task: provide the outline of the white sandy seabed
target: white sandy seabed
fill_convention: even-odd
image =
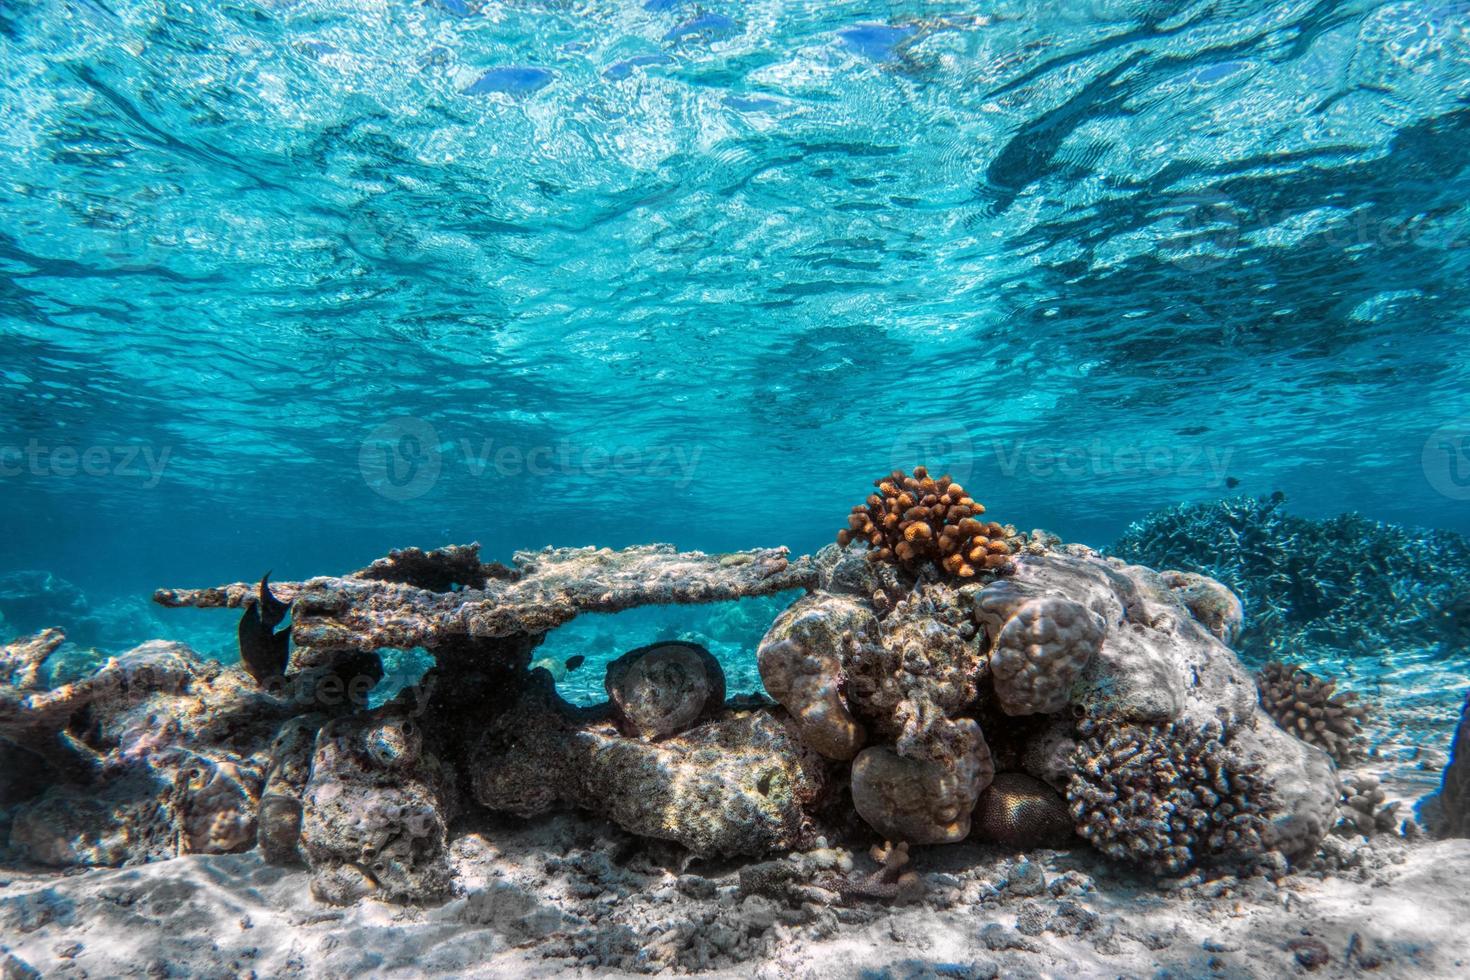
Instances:
[[[738,864],[711,865],[648,849],[608,825],[569,815],[529,824],[507,824],[464,834],[453,845],[458,894],[436,907],[408,908],[371,900],[343,910],[313,900],[306,870],[268,866],[257,854],[185,857],[148,866],[62,873],[0,871],[0,977],[586,977],[697,973],[718,977],[906,979],[919,978],[1470,977],[1470,840],[1430,841],[1387,837],[1334,843],[1336,872],[1298,872],[1280,880],[1185,880],[1164,887],[1120,871],[1086,849],[1019,856],[968,845],[916,850],[914,866],[927,885],[921,902],[900,906],[872,903],[833,908],[784,903],[741,888]]]

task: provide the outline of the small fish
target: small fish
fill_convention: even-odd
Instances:
[[[584,655],[575,655],[566,659],[564,666],[567,671],[574,671],[584,664],[586,659]]]
[[[260,583],[257,598],[248,600],[237,630],[242,665],[259,684],[283,675],[288,661],[290,628],[277,632],[273,630],[285,617],[290,604],[282,602],[271,593],[268,582],[270,572],[266,572]]]
[[[1240,480],[1230,475],[1225,482],[1227,487],[1233,489],[1240,486],[1241,482]]]

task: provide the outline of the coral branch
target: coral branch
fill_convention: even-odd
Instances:
[[[352,575],[273,584],[272,589],[284,602],[293,602],[293,638],[298,645],[362,650],[423,646],[431,649],[452,638],[489,638],[544,633],[586,612],[615,612],[643,605],[711,603],[815,586],[818,572],[809,558],[789,559],[785,547],[721,554],[676,551],[671,545],[646,545],[622,549],[568,548],[516,553],[512,571],[494,564],[479,566],[484,577],[472,588],[462,580],[474,578],[467,555],[478,555],[477,544],[432,552],[400,552]],[[219,587],[193,590],[163,589],[156,592],[153,600],[167,607],[236,608],[258,593],[256,583],[236,583]]]

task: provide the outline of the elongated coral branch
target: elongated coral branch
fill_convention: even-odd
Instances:
[[[405,557],[402,551],[361,571],[344,576],[272,584],[277,597],[294,603],[292,633],[297,645],[362,650],[424,646],[431,649],[455,637],[489,638],[544,633],[586,612],[615,612],[643,605],[712,603],[815,586],[818,570],[808,557],[791,560],[785,547],[721,554],[676,551],[671,545],[645,545],[623,549],[567,548],[515,553],[513,571],[494,564],[481,566],[484,577],[477,583],[459,580],[472,577],[466,552],[477,553],[477,544]],[[237,608],[258,592],[257,584],[240,582],[208,589],[158,589],[154,601],[169,607]],[[447,592],[450,585],[466,586]]]

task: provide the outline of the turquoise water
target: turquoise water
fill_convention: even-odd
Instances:
[[[807,552],[828,541],[875,475],[921,461],[953,471],[1001,519],[1102,546],[1155,507],[1240,493],[1286,492],[1295,512],[1315,518],[1352,510],[1399,523],[1470,531],[1470,7],[1463,3],[924,3],[736,3],[230,2],[42,1],[0,8],[0,543],[5,569],[48,569],[102,601],[144,597],[155,587],[348,571],[397,546],[480,540],[490,558],[541,545],[664,541],[707,550],[782,544]]]

